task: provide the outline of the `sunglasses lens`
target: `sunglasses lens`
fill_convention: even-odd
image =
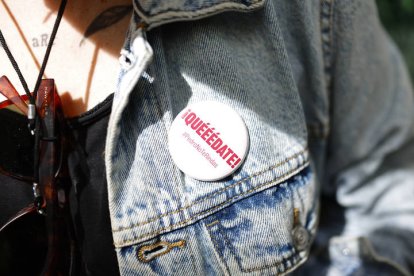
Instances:
[[[45,223],[45,217],[36,213],[36,210],[23,215],[9,224],[0,231],[0,274],[5,275],[40,275],[45,262],[47,251],[47,239]]]
[[[0,125],[3,133],[0,134],[0,148],[1,152],[0,157],[0,167],[3,172],[4,173],[19,177],[30,178],[33,176],[33,159],[34,153],[33,149],[34,141],[33,135],[30,134],[27,124],[28,124],[27,117],[13,104],[8,104],[0,103]]]

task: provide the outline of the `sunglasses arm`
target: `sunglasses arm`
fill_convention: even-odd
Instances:
[[[77,269],[74,265],[74,258],[76,246],[74,235],[73,226],[71,222],[68,200],[68,196],[70,185],[70,180],[67,176],[66,158],[62,158],[64,148],[61,128],[62,120],[59,120],[60,108],[60,103],[58,94],[56,93],[53,80],[43,80],[39,89],[36,103],[38,116],[36,134],[39,137],[38,142],[38,184],[39,190],[42,200],[39,206],[46,216],[46,227],[48,235],[48,250],[46,262],[42,275],[67,275],[70,270],[69,275],[75,275]]]

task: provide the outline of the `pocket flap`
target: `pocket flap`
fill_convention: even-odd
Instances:
[[[191,224],[245,198],[283,182],[295,175],[309,165],[307,150],[303,150],[276,164],[263,170],[248,174],[249,167],[245,167],[230,180],[217,182],[203,182],[188,178],[179,186],[179,182],[164,184],[159,183],[158,190],[152,185],[146,189],[142,189],[134,196],[129,198],[134,200],[129,204],[125,204],[126,208],[119,209],[117,215],[118,228],[112,229],[115,247],[127,246],[147,240],[159,235]],[[174,200],[172,190],[182,190],[177,192],[183,194],[183,198]],[[188,202],[182,202],[187,201],[186,197],[194,198]],[[142,181],[139,185],[146,185]]]
[[[235,0],[231,1],[227,0],[200,0],[196,1],[184,0],[164,1],[156,0],[134,0],[134,9],[141,19],[141,20],[147,24],[149,29],[168,23],[178,21],[184,21],[200,19],[212,15],[227,11],[247,11],[254,10],[263,6],[265,0]]]

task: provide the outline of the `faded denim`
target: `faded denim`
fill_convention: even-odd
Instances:
[[[121,70],[108,129],[105,157],[112,231],[121,275],[271,275],[291,272],[304,263],[297,272],[302,274],[329,275],[409,275],[414,263],[414,157],[413,132],[414,110],[412,89],[399,54],[380,26],[373,1],[361,0],[284,1],[224,0],[170,1],[134,0],[135,11],[120,60]],[[188,105],[206,100],[223,102],[237,111],[246,123],[250,137],[250,149],[245,161],[235,173],[223,180],[212,182],[197,181],[179,171],[168,152],[168,131],[175,116]],[[145,32],[136,26],[146,26]]]

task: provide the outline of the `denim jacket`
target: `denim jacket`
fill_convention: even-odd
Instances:
[[[321,0],[317,1],[285,0],[134,0],[134,13],[120,60],[121,68],[108,129],[105,156],[112,232],[121,275],[280,275],[296,270],[299,274],[332,275],[408,275],[414,271],[414,108],[413,95],[408,76],[398,51],[380,26],[374,0]],[[244,120],[250,136],[250,149],[241,167],[228,177],[214,182],[198,181],[181,172],[174,163],[168,151],[168,131],[176,115],[187,106],[204,100],[217,101],[232,107]]]

